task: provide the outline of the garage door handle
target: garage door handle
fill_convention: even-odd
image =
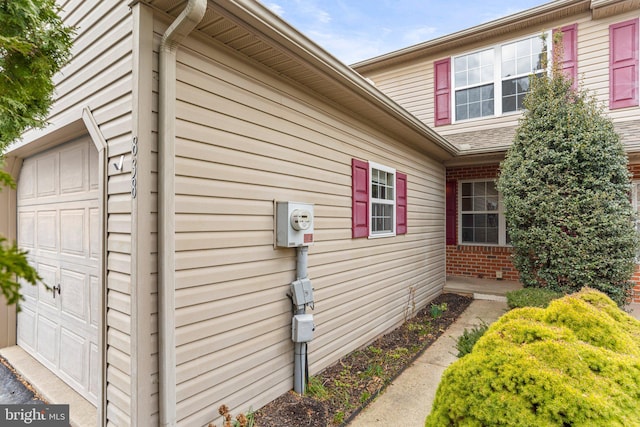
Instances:
[[[54,285],[52,289],[53,291],[53,296],[54,300],[56,296],[56,292],[57,292],[59,296],[61,289],[61,285],[59,284],[55,286]]]

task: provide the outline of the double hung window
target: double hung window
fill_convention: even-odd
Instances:
[[[507,44],[501,46],[501,67],[502,89],[502,112],[510,112],[523,109],[523,101],[524,97],[529,90],[529,78],[531,74],[540,74],[544,72],[543,65],[544,45],[540,37],[532,37],[527,39]]]
[[[370,200],[371,204],[371,235],[390,234],[395,233],[395,221],[394,217],[395,207],[395,170],[384,166],[369,162],[371,181],[371,196]]]
[[[399,172],[393,168],[378,164],[357,159],[352,159],[352,238],[366,237],[373,238],[407,234],[407,175]]]
[[[456,115],[456,120],[461,120],[494,115],[494,53],[493,49],[490,49],[457,57],[454,60],[455,101]]]
[[[460,183],[460,239],[462,244],[487,244],[504,245],[508,243],[505,222],[500,197],[493,181],[469,181]]]
[[[539,35],[491,47],[487,49],[458,56],[453,58],[453,71],[454,91],[453,100],[455,107],[455,120],[459,121],[502,114],[522,110],[524,97],[529,90],[529,78],[531,74],[539,74],[545,72],[543,66],[544,58],[547,54],[546,48]]]

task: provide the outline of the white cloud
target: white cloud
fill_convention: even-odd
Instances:
[[[405,32],[402,38],[403,42],[407,45],[413,45],[431,39],[435,34],[437,30],[435,27],[418,27]]]
[[[284,8],[278,4],[276,3],[268,3],[264,5],[278,16],[283,17],[285,14]]]

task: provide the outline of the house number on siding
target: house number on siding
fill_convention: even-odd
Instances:
[[[131,192],[132,198],[135,200],[137,192],[137,185],[136,181],[137,177],[137,160],[138,140],[135,136],[132,141],[132,167],[131,186],[132,184]]]

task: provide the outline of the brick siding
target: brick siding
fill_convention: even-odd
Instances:
[[[519,280],[519,275],[511,261],[511,247],[471,245],[446,245],[446,276],[477,277],[491,279],[496,278],[496,273],[500,272],[503,280]],[[485,165],[451,168],[447,170],[446,175],[447,181],[453,181],[479,179],[494,179],[498,176],[499,164]],[[640,264],[631,278],[635,285],[631,301],[640,303]],[[640,164],[634,164],[628,166],[635,179],[640,179]],[[456,235],[458,231],[458,218],[456,214]]]

